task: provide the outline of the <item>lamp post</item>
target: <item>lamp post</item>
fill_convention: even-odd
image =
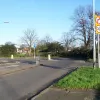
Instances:
[[[35,42],[33,47],[34,49],[34,60],[36,57],[36,53],[35,52],[36,46]]]
[[[4,22],[2,23],[10,23],[6,21]]]
[[[95,69],[96,65],[96,51],[95,38],[95,0],[93,0],[93,30],[94,28],[93,37],[93,66]]]
[[[0,24],[8,24],[10,22],[7,21],[3,21],[5,22],[0,22]]]

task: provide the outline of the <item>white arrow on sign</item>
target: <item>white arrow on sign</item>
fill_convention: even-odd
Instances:
[[[100,32],[100,26],[96,26],[96,30],[99,34]]]

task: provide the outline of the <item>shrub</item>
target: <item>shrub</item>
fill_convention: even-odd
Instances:
[[[93,58],[93,50],[82,48],[76,48],[72,50],[67,52],[63,52],[59,55],[62,57],[66,57],[79,58],[86,59]]]
[[[16,53],[16,47],[14,45],[10,45],[7,44],[3,45],[0,47],[0,56],[9,57],[11,55]]]
[[[18,53],[13,56],[18,57],[27,57],[27,55],[26,54],[22,54]]]

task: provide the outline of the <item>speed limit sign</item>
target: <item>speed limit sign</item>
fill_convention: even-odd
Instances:
[[[96,16],[95,22],[97,23],[95,23],[96,29],[96,33],[99,34],[100,34],[100,16]]]

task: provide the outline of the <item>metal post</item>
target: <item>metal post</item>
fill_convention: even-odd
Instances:
[[[99,40],[99,33],[98,36],[98,66],[100,69],[100,61],[99,50],[99,43],[100,45]]]
[[[94,28],[93,37],[93,66],[95,69],[96,65],[96,50],[95,37],[95,0],[93,0],[93,30]]]
[[[35,47],[34,49],[34,60],[35,58]]]

